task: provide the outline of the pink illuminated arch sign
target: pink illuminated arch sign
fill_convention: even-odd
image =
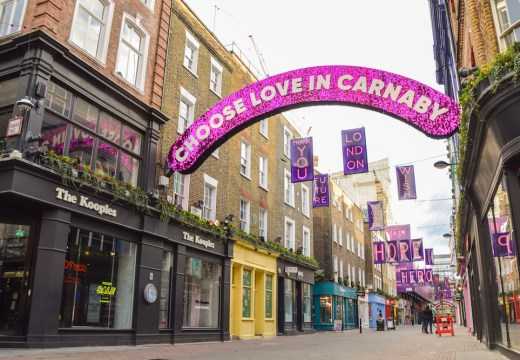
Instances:
[[[255,122],[286,110],[311,105],[336,104],[348,104],[382,112],[397,118],[411,125],[431,137],[444,138],[451,136],[456,130],[459,123],[460,107],[453,99],[430,87],[406,77],[381,70],[352,66],[320,66],[300,69],[276,75],[247,86],[232,94],[215,105],[193,123],[176,141],[170,150],[167,160],[167,166],[173,171],[188,173],[194,172],[210,154],[229,138]]]

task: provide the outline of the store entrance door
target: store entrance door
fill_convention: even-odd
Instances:
[[[0,335],[21,335],[23,330],[23,324],[25,323],[24,312],[27,296],[29,269],[29,263],[26,258],[30,227],[26,225],[19,225],[0,223]]]

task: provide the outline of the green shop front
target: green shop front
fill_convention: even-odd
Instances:
[[[354,289],[331,282],[314,284],[313,289],[315,309],[314,324],[314,328],[319,331],[340,330],[353,329],[358,328],[358,308],[357,295]]]

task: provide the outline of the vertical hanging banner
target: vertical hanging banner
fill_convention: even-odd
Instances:
[[[416,279],[418,284],[422,284],[426,283],[425,278],[425,270],[423,269],[417,269],[416,272],[417,279]]]
[[[313,145],[312,136],[307,138],[295,139],[291,139],[290,143],[291,163],[291,181],[292,183],[312,180],[314,176],[313,163]]]
[[[411,239],[412,257],[412,261],[423,261],[424,259],[423,243],[423,239],[413,239],[412,241]]]
[[[384,221],[383,203],[380,201],[367,202],[368,208],[369,230],[385,230]]]
[[[433,269],[425,269],[425,282],[428,284],[433,284]]]
[[[407,225],[394,225],[386,226],[385,229],[387,234],[387,238],[390,240],[406,240],[411,239],[411,235],[410,224],[405,224]]]
[[[368,171],[367,150],[366,145],[365,128],[356,128],[358,129],[342,130],[341,134],[342,138],[343,159],[344,171],[344,175],[359,173],[363,173]]]
[[[398,248],[398,241],[394,240],[389,240],[391,241],[387,241],[387,263],[392,264],[390,265],[395,265],[399,263],[398,256],[399,253]]]
[[[511,257],[515,256],[516,252],[514,241],[512,239],[511,233],[507,232],[508,233],[497,233],[493,234],[493,253],[494,257]]]
[[[381,264],[385,263],[386,259],[385,255],[385,242],[374,242],[373,244],[374,264]]]
[[[398,257],[399,262],[410,262],[412,257],[412,253],[409,240],[400,240],[398,243],[399,254]]]
[[[429,265],[432,266],[434,265],[433,258],[433,248],[428,248],[424,250],[425,256],[425,265]]]
[[[328,174],[319,174],[314,177],[313,186],[313,207],[329,206],[329,193]]]
[[[414,171],[414,165],[409,165],[407,166],[396,166],[396,173],[398,189],[398,196],[399,200],[417,199],[416,191]]]

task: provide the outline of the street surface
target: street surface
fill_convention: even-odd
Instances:
[[[253,360],[268,359],[273,360],[312,359],[397,360],[500,360],[507,359],[496,351],[489,351],[480,343],[463,327],[455,326],[455,336],[444,334],[440,337],[434,334],[422,334],[420,326],[398,325],[397,330],[379,331],[364,329],[361,335],[357,329],[341,332],[322,332],[308,335],[290,336],[281,336],[267,339],[239,340],[222,343],[205,343],[166,345],[122,346],[114,347],[91,347],[33,350],[0,349],[0,359],[32,360],[39,359],[109,360],[114,359],[159,360],[174,359],[205,360],[209,359],[216,360],[242,359]]]

